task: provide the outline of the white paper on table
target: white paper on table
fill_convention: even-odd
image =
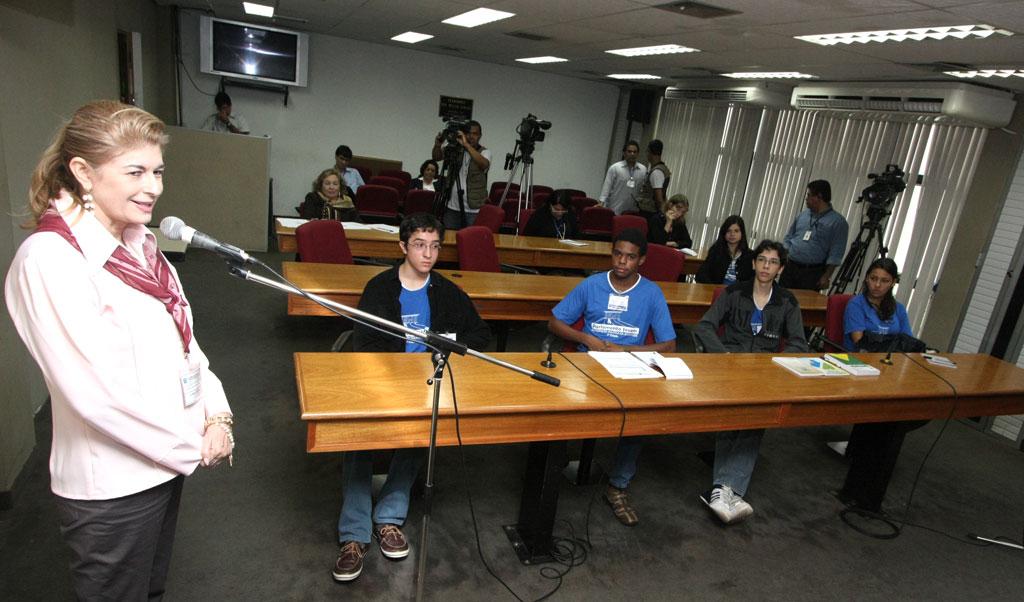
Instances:
[[[679,251],[691,257],[695,257],[699,254],[697,252],[690,248],[680,248]]]
[[[588,354],[601,364],[613,377],[621,379],[638,379],[661,378],[662,374],[655,370],[633,355],[627,352],[603,352],[589,351]]]
[[[369,229],[380,231],[392,234],[399,234],[399,227],[397,226],[385,224],[368,224]]]
[[[369,230],[371,226],[357,222],[342,222],[343,228],[346,230]]]
[[[588,245],[590,243],[575,240],[571,239],[559,239],[559,242],[572,246],[580,247]]]
[[[304,224],[309,220],[299,218],[295,218],[277,217],[277,221],[280,225],[284,227],[295,228]]]
[[[681,358],[671,358],[663,356],[657,352],[648,352],[638,351],[631,354],[647,364],[659,368],[667,380],[686,380],[693,379],[693,373]]]

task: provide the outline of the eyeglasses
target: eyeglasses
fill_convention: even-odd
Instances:
[[[759,264],[764,265],[777,266],[781,264],[780,260],[777,258],[771,258],[763,256],[758,256],[755,261]]]
[[[416,242],[407,243],[407,246],[419,252],[422,252],[428,248],[432,251],[439,251],[443,245],[439,242],[428,243],[421,241],[414,241]]]

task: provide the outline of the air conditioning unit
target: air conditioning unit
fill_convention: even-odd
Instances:
[[[944,116],[955,122],[986,127],[1004,127],[1009,123],[1016,104],[1012,93],[958,82],[917,82],[913,83],[827,83],[801,84],[792,90],[791,106],[798,109],[885,112]]]
[[[791,86],[786,86],[766,83],[754,84],[734,84],[725,83],[719,84],[670,87],[666,88],[664,98],[668,100],[678,100],[710,104],[730,104],[735,103],[784,109],[789,107]]]

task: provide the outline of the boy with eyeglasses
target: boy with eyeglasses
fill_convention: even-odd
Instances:
[[[359,309],[414,329],[429,329],[436,333],[448,336],[476,350],[483,350],[490,341],[490,329],[480,317],[468,296],[452,282],[432,270],[437,260],[445,228],[435,216],[425,213],[407,215],[399,229],[400,247],[405,257],[401,264],[376,276],[367,283],[360,300]],[[401,560],[409,555],[409,544],[401,529],[408,512],[410,491],[423,459],[423,449],[396,449],[375,509],[371,507],[372,451],[347,452],[343,460],[343,487],[344,499],[338,525],[341,548],[332,573],[336,581],[352,581],[361,573],[364,556],[372,536],[378,541],[382,554],[391,560]],[[421,341],[394,337],[356,322],[353,329],[353,350],[359,352],[427,352]]]
[[[753,256],[754,279],[733,284],[724,291],[704,315],[694,331],[707,352],[757,353],[808,352],[798,301],[789,290],[776,283],[776,279],[784,270],[787,260],[787,251],[780,242],[764,240],[755,248]],[[738,522],[753,513],[753,507],[744,500],[756,461],[764,429],[719,432],[716,439],[712,489],[700,498],[724,524]],[[719,337],[717,330],[724,326],[724,333]]]

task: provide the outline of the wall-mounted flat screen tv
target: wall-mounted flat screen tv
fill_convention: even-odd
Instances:
[[[220,19],[207,16],[200,16],[200,68],[201,72],[230,77],[303,87],[307,86],[308,56],[309,43],[308,34],[276,28]]]

